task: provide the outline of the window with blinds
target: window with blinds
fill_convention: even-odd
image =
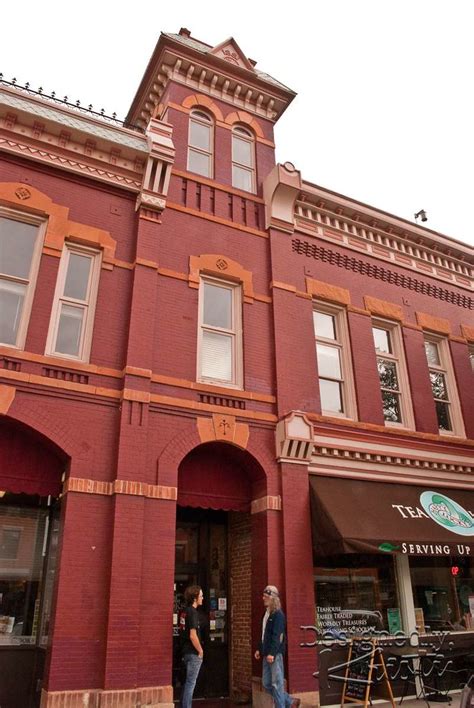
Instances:
[[[242,343],[241,320],[241,289],[239,285],[213,279],[203,278],[200,285],[200,305],[198,359],[198,380],[241,388],[242,382]]]

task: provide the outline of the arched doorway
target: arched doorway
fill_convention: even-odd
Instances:
[[[0,705],[4,708],[32,707],[39,705],[40,691],[48,639],[59,530],[59,509],[58,498],[61,488],[61,477],[67,463],[67,457],[48,440],[30,428],[4,416],[0,421]]]
[[[194,694],[196,698],[220,699],[229,696],[243,700],[251,697],[251,616],[252,540],[251,501],[265,494],[266,484],[265,472],[258,462],[247,452],[227,443],[213,442],[198,446],[183,459],[178,470],[178,501],[176,525],[173,678],[175,698],[179,698],[183,679],[179,653],[180,633],[180,620],[184,605],[183,592],[189,584],[201,584],[205,597],[203,607],[205,618],[205,659]]]

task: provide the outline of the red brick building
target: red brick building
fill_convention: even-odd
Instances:
[[[287,678],[290,690],[308,706],[334,701],[330,688],[315,680],[316,650],[304,646],[303,626],[316,624],[320,633],[364,628],[374,623],[391,633],[451,626],[460,645],[471,640],[474,567],[469,555],[473,535],[474,346],[472,249],[461,243],[303,180],[293,164],[275,165],[273,127],[295,94],[255,66],[231,39],[213,48],[181,32],[161,35],[124,124],[5,82],[0,85],[0,661],[1,706],[105,706],[170,705],[179,694],[181,679],[177,649],[182,591],[190,581],[203,585],[208,625],[205,663],[196,694],[205,697],[262,698],[258,678],[261,668],[252,658],[261,627],[261,591],[267,582],[280,586],[288,622]]]

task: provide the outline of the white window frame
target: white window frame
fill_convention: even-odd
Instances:
[[[35,291],[45,234],[46,230],[47,220],[21,211],[0,206],[0,217],[33,225],[38,227],[38,232],[32,256],[28,278],[22,278],[5,274],[0,275],[2,279],[27,285],[25,295],[21,317],[17,332],[16,344],[0,342],[0,346],[3,346],[20,350],[24,349],[31,311]]]
[[[313,328],[315,339],[316,358],[317,356],[317,344],[319,343],[339,349],[339,357],[341,369],[341,379],[337,379],[341,385],[343,409],[342,413],[324,410],[321,402],[322,414],[329,417],[336,417],[351,420],[357,420],[357,407],[351,358],[350,339],[345,308],[320,301],[313,301]],[[314,315],[317,311],[323,314],[331,315],[334,319],[336,338],[335,340],[317,336],[314,324]],[[324,377],[320,377],[318,371],[318,386],[319,384],[319,379]]]
[[[52,356],[68,359],[75,361],[89,362],[95,314],[102,257],[101,251],[65,241],[59,267],[45,353]],[[56,351],[56,346],[61,308],[63,303],[83,309],[85,313],[82,329],[78,356]],[[87,292],[87,298],[83,300],[78,300],[64,295],[64,291],[69,261],[72,254],[92,256],[92,265],[90,271]]]
[[[206,275],[200,277],[199,298],[199,311],[197,357],[197,381],[222,387],[238,389],[243,389],[243,347],[242,324],[242,287],[240,283],[223,280]],[[232,381],[202,375],[202,348],[203,331],[211,331],[218,332],[232,336]],[[232,329],[226,329],[204,324],[204,289],[205,283],[232,291]]]
[[[447,399],[441,402],[448,403],[452,429],[448,431],[439,428],[439,434],[445,436],[456,436],[465,437],[465,431],[454,371],[451,360],[448,341],[445,337],[429,332],[424,332],[424,338],[425,342],[436,343],[438,350],[438,357],[440,361],[439,365],[430,364],[426,358],[428,369],[431,373],[431,371],[444,374],[445,381],[447,392]],[[431,378],[429,381],[431,389]],[[438,399],[433,398],[434,402]]]
[[[234,166],[246,171],[251,174],[251,186],[250,193],[256,193],[256,173],[255,142],[255,138],[251,131],[245,127],[240,125],[235,125],[232,130],[232,186],[243,191],[241,187],[237,187],[234,183],[234,175],[233,177]],[[235,137],[250,144],[251,162],[252,163],[250,167],[238,162],[234,157],[234,137]]]
[[[212,180],[214,176],[214,120],[207,112],[200,109],[194,109],[190,112],[188,124],[188,136],[187,159],[187,170],[193,173]],[[191,131],[192,123],[196,123],[209,128],[209,152],[200,147],[192,145],[191,140]],[[209,174],[205,175],[194,170],[190,166],[190,153],[193,152],[198,153],[207,157],[209,166]]]
[[[415,423],[410,390],[410,386],[406,363],[401,330],[400,325],[396,322],[378,318],[372,318],[372,328],[382,329],[388,331],[393,351],[392,353],[379,352],[375,351],[377,362],[379,358],[394,362],[396,366],[397,378],[399,387],[397,391],[392,391],[399,395],[399,404],[402,420],[399,422],[384,420],[385,426],[415,430]]]

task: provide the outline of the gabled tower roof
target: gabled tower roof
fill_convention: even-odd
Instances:
[[[246,57],[234,38],[230,37],[214,47],[193,38],[188,30],[182,28],[178,34],[162,33],[156,46],[128,113],[127,122],[145,126],[159,104],[162,95],[171,79],[179,83],[187,85],[198,91],[218,98],[248,112],[276,121],[296,95],[293,91],[269,75],[257,69],[255,61]]]

